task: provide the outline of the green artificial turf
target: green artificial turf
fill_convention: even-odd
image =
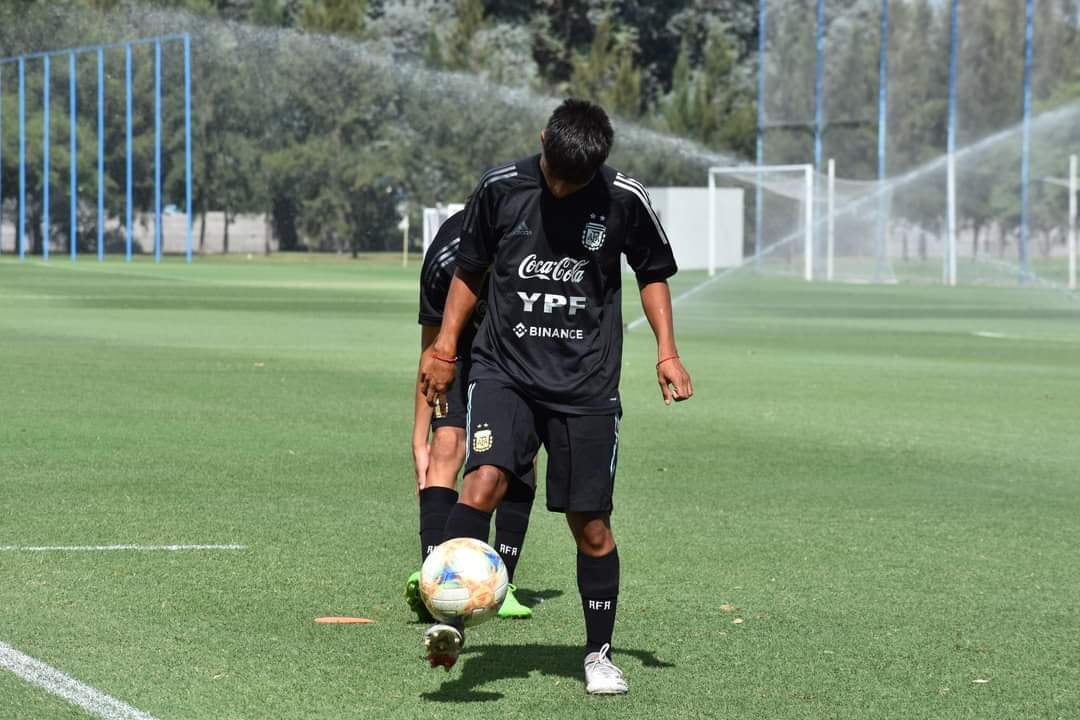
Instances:
[[[581,680],[582,616],[574,576],[574,552],[564,520],[536,506],[516,580],[536,612],[531,621],[495,621],[471,631],[463,660],[448,674],[422,662],[421,633],[401,598],[403,582],[418,565],[417,513],[409,447],[412,391],[418,345],[416,265],[404,270],[385,259],[341,260],[298,258],[146,262],[0,261],[0,545],[243,543],[243,551],[41,553],[0,551],[0,640],[161,720],[265,718],[1052,718],[1080,718],[1080,301],[1050,290],[829,285],[734,276],[709,285],[675,310],[681,351],[697,391],[692,401],[666,409],[655,386],[655,346],[647,327],[627,334],[622,387],[624,406],[614,526],[623,562],[615,654],[632,687],[626,698],[586,698]],[[0,718],[37,719],[90,717],[59,699],[0,670]],[[374,626],[319,626],[312,619],[333,613],[371,617]],[[627,282],[626,320],[636,318],[637,294]],[[686,272],[673,282],[676,293],[704,279]]]

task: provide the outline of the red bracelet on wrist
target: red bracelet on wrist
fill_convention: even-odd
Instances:
[[[432,357],[437,360],[451,364],[455,364],[458,359],[456,355],[451,357],[443,356],[438,353],[433,351],[432,353]]]
[[[656,368],[658,369],[660,365],[666,362],[674,359],[678,359],[680,357],[677,353],[673,355],[669,356],[662,359],[656,363]]]

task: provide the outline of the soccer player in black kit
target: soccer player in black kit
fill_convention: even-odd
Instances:
[[[442,541],[447,517],[457,500],[456,481],[465,456],[466,399],[465,394],[470,367],[470,352],[474,334],[483,316],[485,303],[481,300],[458,342],[456,374],[464,380],[455,384],[434,413],[423,395],[417,393],[412,445],[420,511],[421,563]],[[457,212],[441,225],[425,255],[420,275],[419,323],[421,327],[421,351],[426,350],[434,341],[439,329],[447,296],[457,263],[457,251],[465,212]],[[496,529],[494,547],[506,565],[510,586],[497,615],[504,618],[530,618],[531,610],[519,602],[513,582],[531,512],[535,482],[531,473],[526,482],[520,484],[500,503],[495,519]],[[418,570],[406,581],[405,600],[422,621],[434,621],[420,597]]]
[[[464,486],[446,524],[445,537],[487,538],[492,511],[511,486],[522,482],[541,443],[548,450],[547,509],[564,513],[577,545],[577,578],[585,619],[586,642],[584,666],[587,693],[616,694],[628,692],[624,675],[610,660],[619,582],[619,558],[610,524],[621,412],[618,387],[622,354],[621,257],[625,255],[636,276],[643,307],[658,342],[657,378],[666,403],[688,399],[693,393],[690,377],[679,358],[674,337],[668,280],[677,270],[669,243],[641,184],[604,164],[615,136],[603,109],[586,101],[568,99],[554,111],[541,135],[541,154],[495,168],[484,175],[468,203],[458,251],[458,265],[447,300],[440,332],[421,362],[420,389],[430,403],[440,402],[454,382],[456,343],[477,302],[485,270],[491,273],[487,310],[472,346],[472,365],[467,388],[467,437]],[[424,635],[430,658],[455,660],[464,638],[460,628],[436,624]]]

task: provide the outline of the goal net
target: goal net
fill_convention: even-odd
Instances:
[[[904,206],[914,199],[888,184],[837,178],[831,161],[825,173],[817,173],[810,164],[715,167],[709,169],[710,227],[717,227],[721,237],[729,225],[720,202],[727,188],[741,188],[743,197],[741,230],[744,264],[759,274],[798,277],[808,280],[896,283],[896,261],[920,252],[925,261],[927,254],[940,256],[940,239],[925,227],[912,226],[893,216],[896,206]],[[941,259],[928,263],[941,271]]]
[[[810,165],[743,166],[713,167],[708,170],[708,217],[710,237],[717,237],[720,245],[730,245],[733,239],[725,236],[730,233],[741,233],[734,242],[742,247],[742,265],[752,265],[755,271],[766,274],[800,276],[810,281],[814,276],[814,209],[815,185],[813,169]],[[715,273],[715,264],[710,261],[709,274]],[[742,199],[734,204],[729,199],[733,197]],[[742,193],[732,194],[731,189],[739,189]]]

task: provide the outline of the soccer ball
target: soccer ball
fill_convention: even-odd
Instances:
[[[494,616],[504,599],[508,588],[508,575],[505,565],[496,551],[484,542],[470,538],[455,538],[438,545],[423,563],[419,585],[422,599],[433,616],[444,622],[474,626]]]

